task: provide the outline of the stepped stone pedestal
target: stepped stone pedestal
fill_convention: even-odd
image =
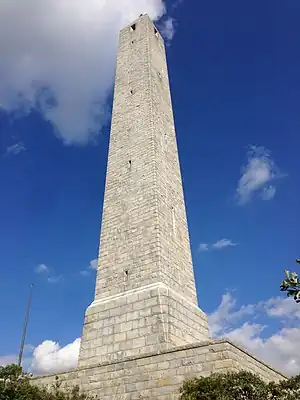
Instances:
[[[255,372],[268,381],[276,381],[284,377],[227,340],[211,341],[206,314],[198,307],[176,138],[164,42],[159,32],[147,15],[143,15],[121,31],[116,73],[112,119],[101,233],[99,258],[94,302],[86,310],[77,370],[57,375],[64,385],[79,384],[82,389],[97,394],[100,399],[178,399],[180,387],[184,380],[196,376],[205,376],[214,372],[237,371],[244,369]],[[33,378],[33,385],[48,385],[54,382],[55,375]]]
[[[208,376],[212,373],[221,372],[246,370],[257,374],[266,381],[278,381],[286,378],[270,367],[255,358],[228,340],[214,340],[181,346],[160,352],[155,351],[141,356],[124,357],[123,361],[109,361],[57,375],[62,384],[72,386],[79,385],[83,390],[92,394],[97,394],[101,400],[111,400],[116,399],[121,400],[156,399],[163,400],[180,399],[180,388],[186,379],[202,376]],[[50,385],[54,382],[55,374],[50,376],[38,377],[32,382],[37,385]]]

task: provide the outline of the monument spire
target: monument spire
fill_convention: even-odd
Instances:
[[[177,147],[164,42],[158,30],[147,15],[143,15],[121,31],[116,72],[111,130],[100,242],[100,250],[94,303],[87,309],[78,366],[85,366],[100,362],[172,347],[208,339],[209,335],[206,315],[198,308],[186,215]]]

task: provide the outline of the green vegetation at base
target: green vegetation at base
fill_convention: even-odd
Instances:
[[[12,364],[4,367],[0,367],[0,400],[96,400],[96,397],[91,396],[80,392],[79,387],[75,387],[65,390],[61,389],[58,378],[50,390],[34,386],[30,380],[30,376],[22,371],[22,368]]]
[[[261,378],[254,374],[246,371],[242,371],[238,373],[230,372],[226,374],[214,374],[208,377],[196,378],[185,382],[181,390],[181,400],[300,400],[300,375],[277,383],[272,382],[267,384]]]

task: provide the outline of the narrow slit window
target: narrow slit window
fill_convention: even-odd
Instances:
[[[176,233],[176,224],[175,213],[175,209],[176,208],[172,207],[172,229],[174,236]]]
[[[157,37],[158,37],[158,32],[156,28],[154,26],[154,32]]]
[[[131,25],[131,31],[135,31],[136,29],[136,24],[132,24],[134,25]]]

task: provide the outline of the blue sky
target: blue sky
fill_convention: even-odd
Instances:
[[[0,65],[0,284],[1,321],[0,362],[12,361],[18,350],[30,282],[35,284],[27,341],[27,364],[34,363],[34,370],[45,372],[74,365],[80,337],[85,309],[93,299],[95,272],[89,263],[97,257],[109,135],[109,123],[118,30],[144,11],[157,18],[164,14],[158,23],[166,38],[173,101],[199,303],[200,307],[211,316],[212,331],[218,336],[227,335],[276,366],[287,364],[286,373],[300,373],[299,328],[300,308],[278,291],[284,268],[296,268],[293,261],[300,255],[297,228],[299,221],[299,163],[300,129],[299,106],[300,79],[299,28],[300,5],[298,0],[272,1],[192,1],[166,2],[166,14],[160,1],[128,1],[120,13],[113,4],[93,10],[91,0],[84,6],[77,0],[72,4],[88,16],[86,25],[71,11],[56,18],[54,7],[40,11],[35,0],[27,0],[28,12],[42,20],[48,10],[49,30],[33,36],[18,22],[19,14],[13,4],[0,14],[0,48],[3,55]],[[56,366],[51,355],[60,353],[61,364]],[[10,26],[20,26],[18,33],[10,30]],[[56,21],[55,30],[49,22],[51,18]]]

